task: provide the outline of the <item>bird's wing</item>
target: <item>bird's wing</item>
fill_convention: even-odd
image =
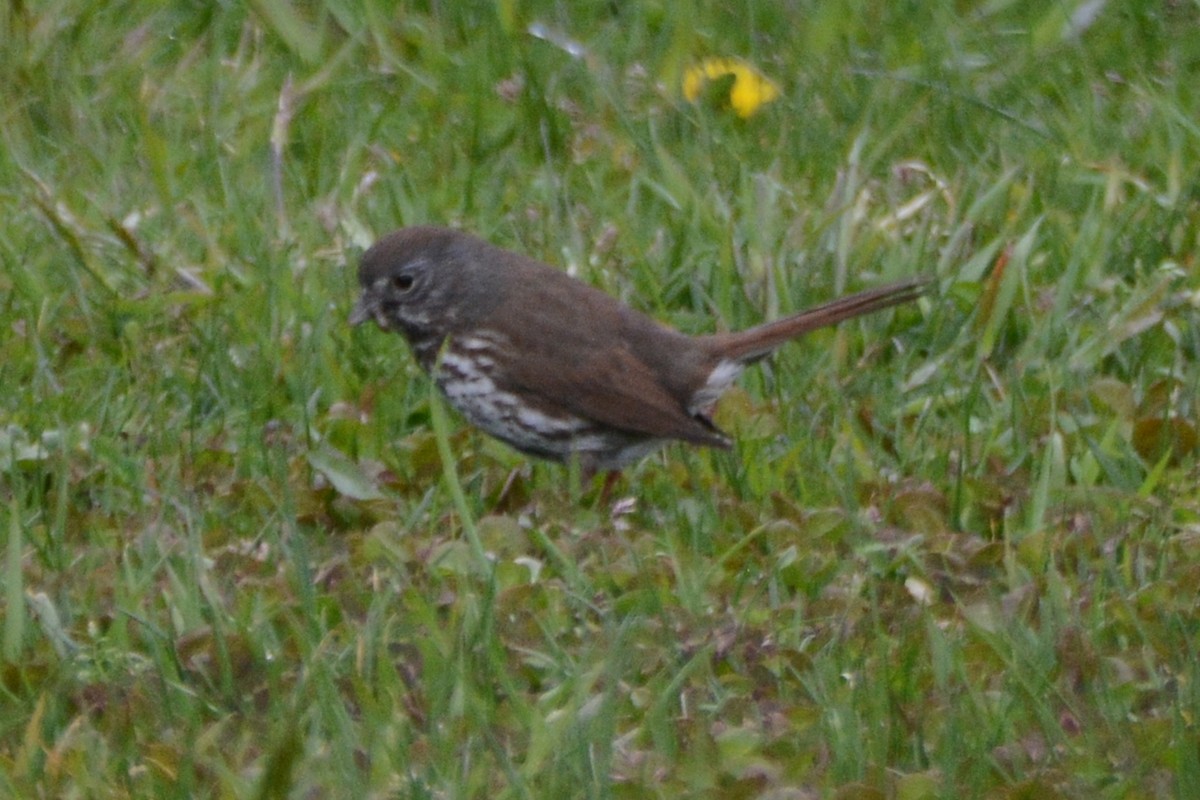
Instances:
[[[496,379],[497,388],[514,393],[532,395],[547,412],[559,411],[634,434],[657,438],[672,438],[709,446],[728,447],[729,439],[708,420],[687,413],[687,400],[675,396],[625,337],[633,327],[653,327],[654,323],[620,304],[615,298],[578,282],[563,273],[521,259],[512,264],[514,283],[505,290],[522,293],[521,302],[499,304],[475,321],[475,327],[503,331],[513,352],[522,353],[519,359],[505,360],[503,372]],[[503,320],[491,317],[503,313]]]
[[[545,406],[627,432],[656,437],[677,439],[708,446],[727,447],[730,440],[707,419],[690,415],[681,401],[673,397],[656,379],[652,370],[625,347],[587,348],[574,363],[564,364],[552,359],[527,359],[508,367],[497,387],[511,392],[532,394]]]

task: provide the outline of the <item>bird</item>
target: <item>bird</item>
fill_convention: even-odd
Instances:
[[[692,336],[666,326],[600,290],[542,262],[455,229],[424,225],[402,228],[381,237],[363,254],[357,271],[361,292],[348,319],[353,327],[373,320],[380,330],[402,334],[422,370],[430,375],[447,401],[475,426],[526,455],[558,462],[577,460],[585,475],[621,470],[671,441],[728,450],[733,440],[712,421],[716,402],[748,366],[770,355],[777,347],[812,330],[916,300],[928,289],[928,279],[916,277],[855,293],[745,330]]]

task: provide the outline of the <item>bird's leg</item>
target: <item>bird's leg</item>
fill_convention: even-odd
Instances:
[[[621,470],[616,469],[605,472],[604,478],[597,501],[598,505],[603,506],[607,506],[611,497],[614,489],[621,476]]]
[[[523,466],[519,466],[511,469],[496,497],[494,505],[498,508],[502,508],[509,499],[510,494],[513,490],[523,470]]]

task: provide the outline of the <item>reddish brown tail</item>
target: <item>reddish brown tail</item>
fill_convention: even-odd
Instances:
[[[765,357],[780,345],[815,329],[835,324],[842,321],[915,300],[925,292],[929,283],[927,279],[911,279],[885,286],[867,290],[837,299],[785,318],[766,323],[741,332],[713,335],[706,338],[721,358],[750,363]]]

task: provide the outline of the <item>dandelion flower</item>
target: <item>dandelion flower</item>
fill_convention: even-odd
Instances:
[[[728,99],[729,105],[740,118],[747,118],[757,113],[762,106],[777,99],[781,93],[778,86],[749,63],[739,59],[725,58],[710,58],[688,68],[684,73],[682,89],[684,97],[690,102],[697,102],[710,84],[728,78],[732,78]]]

